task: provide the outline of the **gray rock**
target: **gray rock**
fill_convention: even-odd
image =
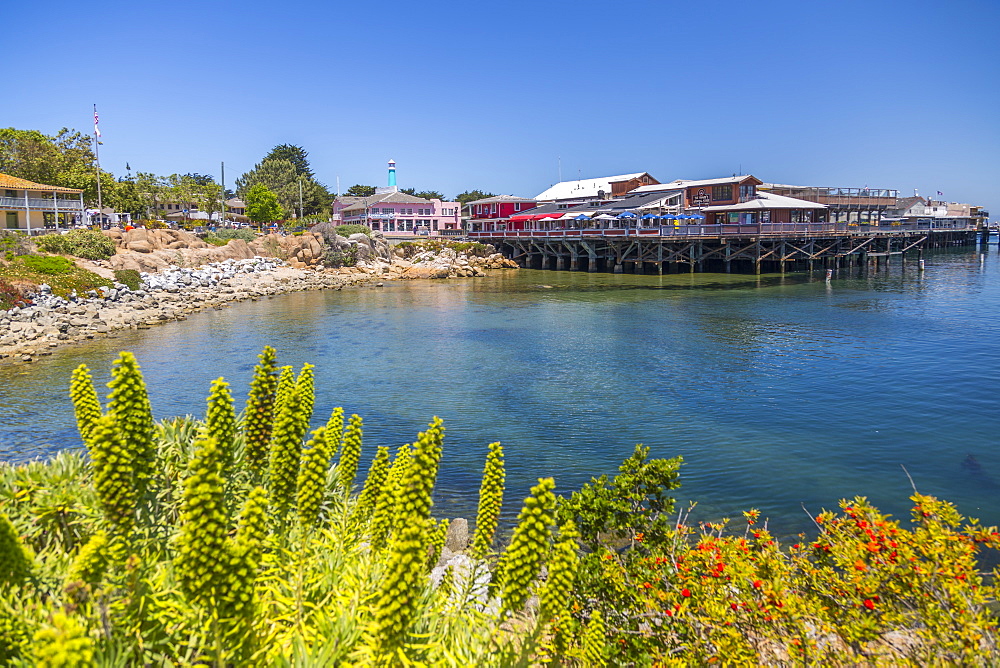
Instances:
[[[469,528],[467,519],[463,518],[456,518],[450,521],[445,540],[445,547],[455,553],[463,552],[468,546],[469,542]]]

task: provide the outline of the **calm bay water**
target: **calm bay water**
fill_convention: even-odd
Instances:
[[[810,513],[860,493],[896,516],[907,514],[911,489],[903,465],[920,491],[955,501],[963,513],[1000,525],[1000,258],[994,245],[984,256],[969,250],[932,254],[922,275],[914,263],[875,273],[843,272],[828,284],[821,273],[762,276],[702,274],[665,277],[526,271],[460,281],[411,282],[339,292],[293,294],[194,315],[190,319],[66,349],[26,367],[0,367],[0,458],[16,462],[80,446],[66,390],[72,368],[84,361],[103,384],[118,350],[133,350],[142,365],[157,418],[202,413],[210,380],[223,375],[244,398],[257,354],[266,343],[277,347],[281,364],[316,363],[318,425],[338,404],[364,417],[367,456],[378,446],[409,443],[434,414],[444,418],[447,435],[437,502],[439,515],[473,517],[485,446],[494,439],[504,443],[508,466],[508,514],[514,513],[536,477],[553,475],[564,492],[616,467],[641,441],[658,457],[684,456],[680,498],[697,500],[696,517],[738,516],[741,510],[757,506],[780,534],[806,529]]]

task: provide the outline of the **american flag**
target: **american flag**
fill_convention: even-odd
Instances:
[[[96,106],[95,105],[94,114],[94,131],[95,135],[99,138],[101,137],[101,133],[98,126],[99,120],[98,114],[96,110]]]
[[[942,197],[943,197],[943,192],[939,190],[937,192],[937,196]]]

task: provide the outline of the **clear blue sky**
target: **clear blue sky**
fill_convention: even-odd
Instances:
[[[91,131],[91,104],[98,104],[103,135],[102,166],[121,176],[128,161],[134,171],[218,173],[224,160],[228,185],[278,143],[298,144],[308,150],[314,170],[326,185],[384,184],[386,160],[397,160],[400,186],[439,190],[449,196],[471,188],[533,197],[558,179],[560,159],[563,179],[648,171],[661,181],[751,173],[766,181],[799,184],[886,187],[990,206],[993,219],[1000,218],[1000,41],[998,0],[911,0],[652,2],[425,2],[336,3],[305,0],[153,3],[96,1],[16,3],[4,11],[8,32],[1,125],[53,133],[64,126]]]

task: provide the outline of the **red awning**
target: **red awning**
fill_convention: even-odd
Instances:
[[[555,219],[560,217],[564,214],[557,212],[548,212],[550,213],[536,214],[532,215],[531,218],[533,220],[541,220],[545,218],[550,218]]]
[[[530,215],[516,215],[510,217],[509,220],[511,222],[516,222],[530,220],[534,218]]]

